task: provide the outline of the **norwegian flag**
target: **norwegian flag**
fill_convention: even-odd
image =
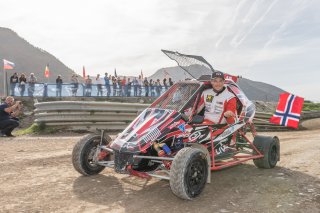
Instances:
[[[278,105],[276,111],[272,117],[270,118],[270,122],[272,123],[295,128],[298,128],[298,126],[302,109],[304,101],[304,99],[295,95],[287,93],[281,93],[280,96]]]

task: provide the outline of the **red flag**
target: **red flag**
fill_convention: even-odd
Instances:
[[[15,65],[14,63],[7,60],[3,59],[4,66],[3,69],[5,70],[14,69]]]
[[[83,78],[87,77],[86,76],[86,73],[84,65],[83,67]]]
[[[238,78],[239,77],[228,74],[224,74],[224,77],[227,81],[229,79],[235,82],[235,84],[238,80]]]
[[[46,78],[49,78],[50,73],[49,72],[49,66],[48,63],[45,69],[45,73],[44,74]]]
[[[276,111],[272,117],[270,118],[270,122],[272,123],[295,128],[298,128],[298,126],[302,109],[304,101],[305,100],[301,97],[296,96],[292,94],[286,93],[281,93],[280,96],[278,104]]]

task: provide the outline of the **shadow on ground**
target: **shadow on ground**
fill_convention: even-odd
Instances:
[[[154,181],[147,183],[145,180],[134,177],[114,175],[113,171],[108,169],[102,174],[89,177],[80,176],[74,181],[73,190],[74,194],[80,199],[89,202],[106,206],[106,210],[112,210],[110,206],[119,205],[127,212],[233,212],[317,212],[320,208],[320,179],[295,171],[280,167],[272,169],[257,169],[254,165],[244,164],[235,167],[212,173],[211,184],[207,184],[205,189],[200,196],[195,199],[190,201],[182,200],[172,194],[168,181]]]

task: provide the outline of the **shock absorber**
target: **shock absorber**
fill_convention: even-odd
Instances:
[[[153,147],[156,151],[159,157],[166,156],[164,155],[169,155],[171,154],[171,150],[170,149],[165,143],[159,144],[155,142],[154,141]],[[163,163],[167,169],[170,169],[171,165],[171,162],[169,161],[165,161],[164,159]]]
[[[171,150],[168,146],[167,144],[163,143],[161,144],[159,144],[159,145],[166,154],[169,155],[171,154]]]
[[[156,151],[159,157],[161,157],[165,155],[165,151],[161,149],[161,148],[158,143],[154,142],[153,145],[154,150]]]

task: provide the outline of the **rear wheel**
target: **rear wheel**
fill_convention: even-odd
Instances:
[[[170,171],[170,186],[173,193],[177,196],[183,199],[191,199],[195,197],[200,194],[203,190],[207,181],[208,173],[208,164],[207,159],[204,153],[199,149],[187,147],[180,150],[175,157],[171,166]]]
[[[254,139],[253,143],[257,148],[264,156],[263,158],[255,159],[253,159],[254,164],[259,168],[265,168],[269,169],[270,168],[274,168],[279,160],[280,160],[280,146],[279,139],[276,137],[256,136]],[[253,151],[253,154],[257,154],[257,152]]]
[[[96,152],[101,140],[101,135],[99,134],[91,134],[82,138],[74,147],[72,154],[72,162],[75,169],[75,170],[84,175],[92,175],[100,173],[105,167],[103,166],[98,165],[95,158]],[[102,142],[103,145],[107,145],[111,140],[110,136],[105,135]],[[109,160],[110,158],[110,154],[105,152],[104,155],[101,155],[105,158],[99,160]]]

